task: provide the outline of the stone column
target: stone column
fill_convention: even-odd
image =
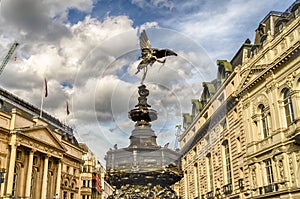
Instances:
[[[16,143],[12,143],[11,146],[10,158],[8,171],[7,182],[7,192],[6,190],[7,195],[11,195],[12,193],[13,183],[14,177],[15,165],[16,155],[17,147]]]
[[[291,179],[295,176],[291,176],[296,174],[295,173],[291,173],[291,171],[289,167],[289,155],[287,153],[283,153],[283,161],[284,171],[286,178],[288,188],[291,187],[292,187],[293,183],[292,184],[293,180]]]
[[[60,192],[61,178],[61,173],[62,167],[61,160],[59,160],[58,165],[57,177],[56,188],[56,194],[55,198],[57,199],[60,198]]]
[[[48,167],[49,155],[47,155],[45,156],[44,165],[43,173],[42,186],[41,195],[41,199],[48,199],[46,198],[47,194],[47,183]]]
[[[28,164],[26,182],[25,197],[30,198],[30,192],[32,176],[32,175],[33,159],[35,150],[30,150]]]

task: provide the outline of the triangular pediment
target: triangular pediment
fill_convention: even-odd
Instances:
[[[65,149],[58,138],[57,138],[51,130],[44,126],[40,126],[42,127],[35,127],[25,128],[19,131],[21,135],[23,135],[28,138],[45,144],[46,145],[48,145],[57,149],[65,151]]]
[[[254,65],[247,70],[242,76],[241,82],[239,87],[238,90],[239,91],[240,91],[244,88],[248,86],[248,84],[252,82],[254,80],[259,76],[261,76],[262,71],[263,71],[268,67],[264,64],[261,65],[259,64],[255,65]]]

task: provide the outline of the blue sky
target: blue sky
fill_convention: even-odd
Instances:
[[[216,67],[215,63],[217,59],[231,59],[244,41],[248,38],[253,41],[254,33],[260,22],[271,10],[285,11],[295,0],[253,0],[249,1],[239,0],[192,0],[188,1],[170,0],[66,0],[62,1],[52,0],[1,0],[0,13],[0,59],[3,59],[14,41],[18,41],[20,45],[15,52],[16,61],[11,60],[1,75],[0,86],[4,88],[39,108],[44,79],[48,80],[49,95],[44,102],[44,110],[70,125],[75,129],[75,134],[80,142],[85,142],[99,157],[101,161],[106,151],[116,143],[121,147],[126,147],[129,143],[129,137],[134,124],[127,117],[128,111],[137,104],[137,88],[141,78],[141,74],[135,75],[140,53],[138,39],[141,30],[145,28],[153,47],[170,48],[177,53],[178,57],[169,57],[165,65],[156,64],[150,68],[149,73],[145,82],[150,91],[149,102],[159,113],[159,118],[152,126],[158,135],[158,144],[163,145],[167,142],[171,142],[170,147],[174,147],[175,135],[175,125],[182,122],[181,113],[191,111],[191,99],[199,99],[202,89],[201,82],[213,80],[216,76]],[[69,101],[70,115],[66,116],[65,101]]]

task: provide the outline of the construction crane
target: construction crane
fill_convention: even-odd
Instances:
[[[1,76],[2,72],[7,64],[9,60],[13,54],[16,48],[19,44],[20,43],[14,42],[7,54],[2,63],[0,67],[0,74]]]

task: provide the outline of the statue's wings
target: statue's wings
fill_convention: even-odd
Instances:
[[[140,36],[140,45],[141,49],[151,49],[152,47],[150,42],[145,31],[146,30],[143,30]]]
[[[161,49],[163,50],[159,50],[155,52],[154,56],[156,56],[158,58],[162,58],[168,56],[177,56],[177,55],[174,51],[167,49]]]

